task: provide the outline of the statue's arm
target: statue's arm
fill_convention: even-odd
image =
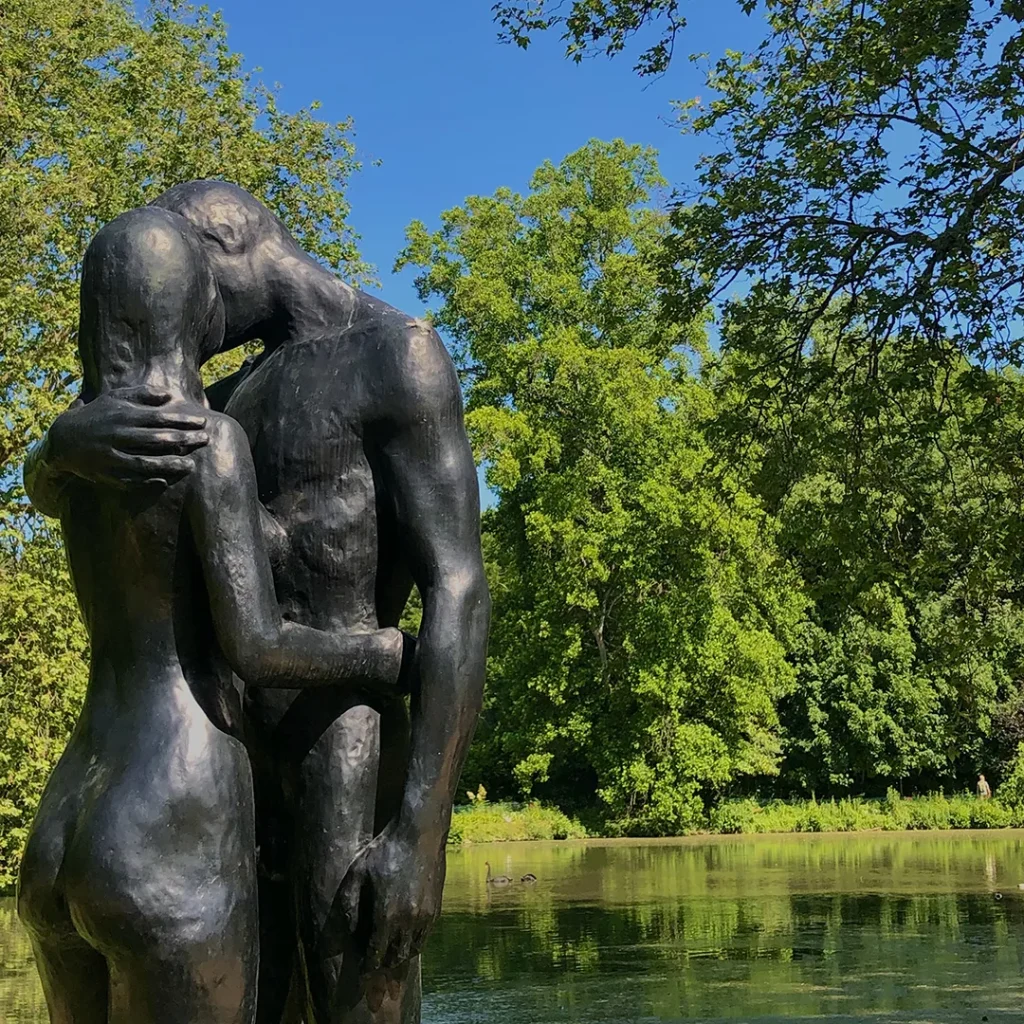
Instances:
[[[62,499],[72,475],[66,471],[55,448],[51,427],[29,450],[23,468],[24,487],[35,509],[48,517],[59,517],[61,513]]]
[[[168,391],[142,386],[105,393],[88,402],[76,401],[61,415],[28,454],[24,468],[24,485],[32,503],[44,515],[59,516],[62,497],[71,478],[75,476],[108,486],[123,487],[158,481],[165,484],[193,470],[192,453],[206,444],[205,417],[192,410],[182,410]]]
[[[257,500],[257,484],[251,455],[243,429],[227,416],[210,416],[210,445],[199,457],[189,497],[189,519],[204,574],[217,641],[232,668],[249,685],[297,687],[352,683],[389,697],[397,694],[402,676],[403,653],[411,657],[410,645],[397,628],[358,633],[325,632],[282,620],[277,600]]]
[[[386,477],[401,538],[423,603],[423,615],[413,664],[411,753],[403,800],[395,828],[429,857],[443,855],[456,788],[482,704],[490,604],[481,551],[479,493],[475,465],[463,423],[462,397],[454,367],[435,331],[418,325],[404,344],[397,374],[399,385],[391,394],[393,425],[384,444]]]

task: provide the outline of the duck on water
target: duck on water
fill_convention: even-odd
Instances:
[[[513,880],[510,876],[504,875],[492,875],[492,869],[489,861],[485,863],[487,871],[485,882],[489,885],[504,886],[511,884]]]
[[[489,860],[485,864],[487,869],[487,873],[485,881],[489,885],[504,886],[512,884],[514,880],[511,876],[503,875],[492,875],[492,870]],[[527,873],[520,877],[521,882],[525,884],[531,884],[537,882],[537,876],[532,873]]]

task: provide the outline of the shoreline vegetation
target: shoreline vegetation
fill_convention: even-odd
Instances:
[[[723,801],[709,812],[703,827],[688,831],[682,835],[829,833],[892,831],[1024,828],[1024,806],[1013,805],[996,797],[984,800],[967,793],[948,795],[941,793],[902,797],[893,789],[884,798],[846,797],[837,799],[765,800],[742,798]],[[593,823],[584,824],[580,819],[543,803],[490,802],[479,800],[454,808],[449,844],[455,846],[494,842],[599,838],[626,838],[620,831]]]

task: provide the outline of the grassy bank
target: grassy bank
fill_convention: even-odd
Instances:
[[[744,834],[973,829],[1024,827],[1024,807],[1007,805],[996,798],[982,801],[969,794],[930,794],[906,799],[892,790],[885,799],[845,798],[834,800],[760,801],[752,798],[725,801],[710,811],[704,827],[693,831],[714,834]],[[537,803],[525,804],[480,802],[456,808],[449,842],[454,844],[543,839],[587,838],[588,831],[575,819],[554,808]]]
[[[448,841],[452,844],[511,841],[587,838],[588,833],[579,823],[556,808],[545,806],[538,803],[521,804],[480,802],[455,808]]]
[[[823,801],[812,800],[763,802],[752,799],[725,801],[709,813],[708,830],[715,833],[845,832],[879,830],[964,829],[1024,827],[1024,808],[1008,806],[997,799],[980,800],[970,794],[930,794],[903,799],[892,790],[887,797],[880,799],[851,798]]]

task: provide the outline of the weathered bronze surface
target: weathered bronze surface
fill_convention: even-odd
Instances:
[[[90,687],[80,721],[44,795],[27,847],[19,887],[19,911],[31,935],[54,1024],[328,1024],[420,1020],[419,951],[440,910],[452,800],[481,703],[489,606],[480,550],[478,490],[454,367],[432,328],[341,282],[302,251],[277,218],[245,191],[222,181],[177,185],[149,207],[126,213],[100,231],[88,249],[83,270],[80,345],[84,369],[82,398],[56,421],[26,465],[26,487],[38,509],[61,518],[74,580],[93,644]],[[258,339],[264,348],[238,372],[203,392],[198,367],[214,353]],[[422,596],[423,619],[416,642],[396,628],[413,584]]]

